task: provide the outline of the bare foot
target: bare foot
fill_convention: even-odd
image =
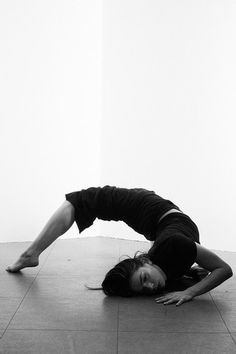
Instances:
[[[6,271],[14,273],[17,272],[26,267],[34,267],[38,265],[39,264],[38,257],[39,256],[35,256],[24,254],[22,254],[16,263],[11,266],[8,266],[6,269]]]

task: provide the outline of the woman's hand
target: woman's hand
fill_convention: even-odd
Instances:
[[[162,303],[165,305],[176,303],[176,306],[178,306],[185,302],[190,301],[193,299],[193,296],[188,293],[185,291],[180,291],[176,292],[171,292],[157,298],[154,300],[158,303]]]

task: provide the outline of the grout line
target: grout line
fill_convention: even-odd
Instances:
[[[143,331],[145,330],[121,330],[118,332],[123,333],[140,333],[144,334],[145,333],[162,334],[172,333],[181,334],[228,334],[228,331],[167,331],[155,331],[149,330]]]
[[[48,253],[48,255],[46,256],[44,261],[42,265],[39,269],[39,271],[33,276],[33,279],[28,289],[20,302],[20,303],[14,313],[10,319],[8,324],[5,329],[1,337],[2,339],[5,334],[10,325],[10,324],[15,316],[20,307],[33,285],[40,271],[46,262],[52,251],[55,246],[55,243],[54,245]]]
[[[13,329],[9,329],[9,331],[33,331],[31,332],[37,331],[52,332],[56,331],[61,332],[89,332],[106,333],[116,333],[116,330],[109,330],[91,329],[72,329],[48,328],[12,328]],[[0,338],[1,340],[1,336]]]
[[[230,334],[231,338],[233,341],[236,346],[236,341],[232,335],[224,319],[223,318],[221,313],[215,301],[214,300],[213,296],[212,295],[210,291],[209,293],[211,298],[213,303],[214,303],[215,306],[224,324],[227,329],[228,333]]]
[[[48,253],[47,257],[46,257],[44,262],[37,273],[36,274],[35,279],[36,279],[40,272],[43,268],[46,262],[51,254],[57,243],[57,239],[56,242],[55,240],[51,247],[51,249]]]
[[[51,328],[34,328],[30,327],[32,328],[13,328],[8,331],[50,331],[73,332],[88,332],[109,333],[117,333],[118,331],[116,330],[109,330],[103,329],[105,330],[95,329],[71,329]],[[208,332],[204,331],[200,332],[188,331],[179,332],[175,331],[166,331],[162,332],[152,331],[142,331],[144,330],[134,331],[127,330],[118,332],[121,333],[140,333],[145,334],[149,333],[158,335],[159,334],[168,334],[172,333],[175,334],[206,334],[229,334],[227,330],[227,332]]]

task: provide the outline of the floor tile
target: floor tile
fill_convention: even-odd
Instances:
[[[220,293],[221,292],[213,293],[212,296],[213,300],[215,304],[221,315],[221,316],[227,327],[231,332],[236,332],[236,303],[235,290],[234,292],[230,292]]]
[[[4,272],[6,273],[0,275],[0,297],[9,297],[13,298],[18,297],[23,298],[26,294],[35,278],[35,277],[22,272],[16,273],[12,273]]]
[[[97,256],[98,254],[103,255],[104,259],[112,256],[117,258],[119,254],[119,245],[120,239],[101,237],[91,237],[85,238],[81,237],[74,239],[58,239],[52,252],[52,255],[61,253],[62,254],[73,255],[82,258]]]
[[[219,313],[211,299],[208,293],[200,296],[192,301],[177,307],[174,304],[170,305],[156,304],[153,297],[139,298],[135,298],[120,300],[119,309],[119,331],[142,331],[147,332],[151,331],[160,332],[209,332],[209,322],[210,324],[210,332],[227,332],[227,329],[223,322]]]
[[[51,276],[47,277],[38,277],[36,278],[27,294],[27,298],[32,297],[36,297],[40,298],[44,297],[48,297],[52,299],[60,298],[67,298],[76,299],[83,298],[90,299],[91,302],[98,298],[102,296],[104,297],[102,290],[95,290],[97,291],[90,290],[85,287],[85,284],[92,286],[97,287],[101,286],[101,281],[102,279],[91,276],[92,277],[84,280],[79,277],[68,277]]]
[[[135,333],[125,332],[120,332],[118,340],[118,354],[130,354],[132,349],[132,353],[137,354],[149,353],[150,354],[191,354],[235,354],[236,348],[235,344],[229,334],[217,333],[219,334],[197,333],[166,333],[161,334],[159,333],[145,333],[139,332]]]
[[[90,291],[84,287],[84,283],[93,286],[100,286],[106,272],[118,262],[121,255],[133,256],[136,251],[147,251],[151,246],[150,242],[125,240],[102,237],[86,238],[81,237],[76,239],[63,240],[59,239],[40,256],[40,266],[33,268],[27,268],[18,274],[9,274],[3,269],[14,262],[30,243],[1,244],[0,252],[0,353],[14,353],[21,354],[34,353],[83,353],[117,353],[117,332],[118,330],[119,354],[128,353],[151,353],[176,354],[235,353],[236,333],[236,277],[232,277],[209,293],[198,297],[193,301],[180,306],[156,304],[153,297],[121,298],[108,298],[101,291]],[[216,251],[218,254],[236,270],[236,253]]]
[[[32,330],[28,331],[18,330],[8,330],[0,340],[0,353],[9,354],[79,354],[77,353],[86,354],[92,354],[96,353],[105,354],[116,354],[117,342],[117,337],[116,333],[108,332],[93,332],[83,331],[79,332],[75,331],[36,331]]]
[[[6,329],[10,321],[14,315],[22,300],[19,298],[0,297],[0,329]]]
[[[236,332],[232,332],[230,333],[235,343],[236,346]]]
[[[117,322],[118,304],[115,299],[109,298],[100,293],[98,294],[92,291],[88,292],[86,288],[84,291],[79,293],[77,298],[69,298],[49,296],[30,296],[25,298],[10,324],[9,329],[52,329],[75,330],[92,330],[115,331],[117,330]]]
[[[102,237],[98,238],[94,238],[74,240],[59,240],[50,254],[50,256],[46,261],[37,276],[72,276],[74,275],[82,277],[83,279],[91,276],[99,276],[103,278],[105,275],[118,261],[119,240],[108,239],[108,244],[106,244],[106,239]],[[89,250],[89,244],[93,246]]]
[[[72,255],[59,257],[59,256],[52,255],[44,264],[40,270],[38,275],[39,277],[44,276],[79,276],[83,278],[87,278],[89,276],[99,276],[103,277],[116,263],[117,265],[118,259],[116,258],[110,258],[105,261],[99,257],[91,257],[86,259],[82,259],[82,260],[77,257],[73,257]]]

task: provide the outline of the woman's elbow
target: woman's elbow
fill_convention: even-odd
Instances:
[[[232,269],[228,264],[227,267],[223,268],[226,270],[227,277],[229,278],[233,276],[233,270]]]

